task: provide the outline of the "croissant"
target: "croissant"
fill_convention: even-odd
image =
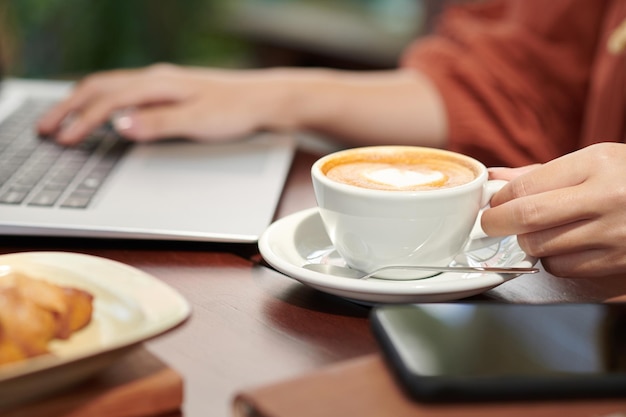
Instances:
[[[43,280],[31,278],[21,273],[16,272],[4,277],[0,287],[0,365],[18,361],[49,353],[48,344],[55,339],[67,339],[75,332],[85,327],[90,323],[93,312],[93,296],[86,291],[77,288],[60,286]]]

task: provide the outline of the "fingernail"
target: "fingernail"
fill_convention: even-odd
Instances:
[[[129,116],[121,116],[114,119],[113,120],[113,126],[115,130],[119,132],[127,130],[133,127],[133,118]]]
[[[133,107],[118,110],[113,113],[110,120],[113,127],[115,131],[119,133],[130,130],[134,126],[135,122],[132,116]]]
[[[134,123],[134,122],[131,116],[127,115],[120,115],[122,116],[114,117],[112,121],[114,129],[118,132],[122,132],[131,129]]]

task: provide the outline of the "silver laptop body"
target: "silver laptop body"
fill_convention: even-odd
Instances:
[[[125,151],[116,163],[90,162],[83,166],[72,181],[73,190],[55,191],[52,182],[36,185],[27,195],[17,186],[6,181],[0,185],[0,235],[23,235],[46,236],[151,239],[224,242],[255,242],[272,220],[289,170],[295,148],[295,142],[292,136],[274,133],[260,133],[244,140],[220,144],[197,143],[181,140],[175,140],[141,144],[124,143]],[[33,123],[24,131],[6,132],[2,125],[10,123],[12,113],[28,102],[57,100],[68,92],[72,84],[61,82],[8,79],[3,81],[0,96],[0,135],[15,135],[7,142],[15,147],[20,135],[36,135]],[[39,160],[31,159],[28,174],[48,169]],[[94,180],[90,176],[104,165],[109,170],[105,178]],[[14,160],[10,154],[4,163],[9,175],[17,175],[17,169],[8,167]],[[88,200],[80,193],[97,183],[97,191],[91,193]]]

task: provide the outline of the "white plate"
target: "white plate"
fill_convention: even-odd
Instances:
[[[83,289],[94,295],[94,311],[91,323],[65,341],[54,341],[50,346],[51,354],[0,367],[0,409],[67,386],[93,374],[107,366],[138,344],[173,328],[185,320],[190,314],[190,305],[180,294],[159,280],[137,269],[121,263],[94,256],[65,252],[26,252],[0,256],[0,275],[6,274],[9,269],[19,270],[34,278],[44,279],[54,283]]]
[[[403,303],[448,301],[467,297],[481,293],[497,286],[516,276],[512,275],[473,273],[443,273],[430,278],[418,280],[395,280],[376,279],[360,280],[329,275],[301,268],[306,263],[328,263],[346,265],[334,249],[325,231],[317,208],[311,208],[280,219],[268,227],[259,240],[259,249],[265,260],[276,269],[304,284],[324,292],[365,303]],[[518,245],[515,236],[510,236],[489,247],[458,255],[454,263],[474,266],[523,267],[531,267],[537,262],[536,258],[527,255]]]

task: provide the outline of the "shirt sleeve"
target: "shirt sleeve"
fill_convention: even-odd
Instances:
[[[519,166],[549,160],[574,150],[579,146],[587,90],[598,34],[606,4],[604,0],[494,0],[450,7],[442,15],[433,34],[418,39],[405,51],[400,66],[416,69],[427,75],[439,90],[447,111],[449,149],[473,156],[489,166]]]

